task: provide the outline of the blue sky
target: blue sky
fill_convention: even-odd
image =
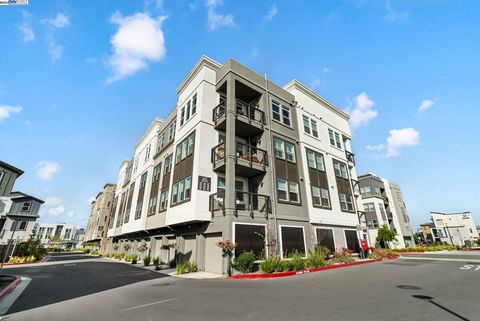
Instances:
[[[0,7],[0,158],[26,171],[14,188],[48,200],[42,211],[41,221],[64,221],[85,226],[89,208],[89,200],[108,182],[116,182],[120,161],[131,156],[136,141],[154,117],[165,117],[177,101],[175,89],[201,55],[205,54],[222,63],[231,57],[282,85],[295,78],[310,86],[324,97],[352,114],[354,133],[353,145],[359,172],[373,172],[401,185],[412,222],[416,225],[429,219],[429,211],[456,211],[471,210],[480,225],[477,161],[480,157],[477,141],[480,137],[480,111],[478,107],[480,64],[480,4],[476,1],[430,0],[246,1],[220,0],[108,1],[39,1],[31,0],[28,6]]]

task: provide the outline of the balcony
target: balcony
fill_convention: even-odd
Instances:
[[[257,102],[248,104],[238,99],[236,100],[235,119],[236,135],[244,138],[253,137],[263,132],[265,123],[265,115],[263,111],[259,109]],[[223,100],[220,104],[215,107],[213,111],[213,119],[214,125],[217,130],[226,131],[226,100]]]
[[[249,145],[236,142],[235,167],[235,173],[240,176],[247,177],[253,177],[265,173],[268,165],[268,158],[267,153],[265,150]],[[225,143],[221,143],[212,148],[211,157],[214,171],[225,173]]]
[[[354,196],[359,197],[361,193],[360,188],[359,181],[354,179],[351,179],[352,183],[353,190]]]
[[[266,195],[259,194],[247,192],[237,191],[236,194],[236,200],[235,215],[239,216],[239,213],[247,213],[253,218],[257,215],[264,215],[266,218],[271,211],[270,197]],[[216,213],[221,212],[223,216],[225,213],[224,190],[210,195],[209,204],[209,209],[212,214],[213,219]]]
[[[355,160],[354,156],[355,156],[352,152],[346,151],[345,152],[347,161],[352,164],[355,165]]]

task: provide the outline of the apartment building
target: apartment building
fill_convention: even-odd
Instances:
[[[462,246],[467,245],[471,245],[475,243],[479,240],[479,234],[472,215],[470,212],[450,213],[431,212],[431,219],[436,232],[436,241],[449,244]]]
[[[400,188],[397,184],[390,182],[371,173],[359,176],[359,180],[360,192],[363,204],[364,212],[361,216],[360,221],[368,227],[370,239],[374,244],[378,233],[378,228],[385,225],[397,233],[396,241],[392,242],[391,247],[397,248],[414,247],[415,243],[405,203]]]
[[[104,243],[107,236],[108,222],[113,204],[114,197],[116,188],[116,185],[107,183],[103,188],[101,192],[98,193],[95,199],[91,202],[90,213],[84,237],[84,242],[97,242]]]
[[[13,166],[0,160],[0,197],[8,197],[12,191],[15,182],[17,178],[21,176],[25,172]]]
[[[75,230],[74,225],[70,224],[62,223],[36,223],[35,226],[35,233],[36,237],[40,239],[41,243],[45,246],[50,247],[65,248],[69,248],[76,244],[75,237]]]
[[[229,239],[236,243],[235,256],[247,251],[253,251],[258,259],[275,254],[286,257],[295,252],[305,253],[319,243],[333,250],[348,247],[358,252],[359,237],[366,237],[359,228],[358,212],[363,210],[358,185],[353,154],[350,145],[350,134],[347,115],[296,80],[282,88],[234,60],[229,60],[222,65],[204,56],[197,63],[177,89],[178,103],[165,120],[155,119],[136,145],[134,157],[121,163],[107,234],[111,243],[104,251],[115,251],[128,242],[134,248],[140,243],[147,243],[151,256],[159,256],[165,261],[172,258],[195,261],[199,269],[214,272],[226,272],[226,263],[216,242]]]

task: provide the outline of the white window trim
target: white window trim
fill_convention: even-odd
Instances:
[[[272,121],[282,125],[288,128],[293,128],[292,119],[292,109],[291,107],[280,102],[274,99],[272,99],[270,104],[271,114],[270,116]],[[273,118],[273,109],[271,105],[272,105],[274,101],[276,103],[280,106],[279,107],[280,120],[277,120]],[[283,109],[284,107],[288,109],[289,111],[289,116],[290,124],[288,125],[283,122]]]
[[[331,227],[316,226],[315,229],[315,234],[316,246],[318,243],[318,237],[317,230],[322,229],[327,229],[332,231],[333,240],[335,251],[337,250],[336,242],[335,237],[335,229]]]
[[[304,226],[296,225],[279,225],[279,233],[280,251],[281,259],[284,259],[283,247],[282,236],[283,230],[282,232],[282,227],[283,227],[302,228],[303,232],[304,246],[305,252],[305,256],[303,256],[304,258],[307,257],[308,250],[306,242],[305,229],[305,227]]]
[[[267,243],[268,237],[268,232],[267,225],[262,223],[251,223],[237,222],[233,222],[232,225],[232,241],[235,245],[236,224],[237,225],[247,225],[262,226],[264,227],[265,235],[265,246],[264,248],[266,254],[268,249]],[[235,250],[233,252],[233,258],[236,255]],[[259,262],[259,260],[254,261],[257,262]]]

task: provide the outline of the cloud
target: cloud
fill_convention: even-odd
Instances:
[[[387,144],[371,145],[367,145],[366,148],[367,150],[376,151],[382,151],[387,150],[383,157],[394,157],[399,155],[401,149],[418,145],[420,140],[420,136],[418,131],[412,128],[405,128],[401,129],[393,129],[389,131],[390,136],[387,139]]]
[[[387,12],[386,18],[390,21],[396,21],[397,19],[401,19],[406,18],[409,16],[408,12],[399,12],[393,8],[392,3],[391,5],[391,0],[385,0],[385,8]]]
[[[64,201],[62,198],[58,197],[47,197],[45,201],[44,206],[47,207],[47,211],[49,215],[54,216],[58,216],[64,213],[65,212],[65,208]]]
[[[20,113],[23,109],[23,108],[19,106],[1,105],[0,106],[0,123],[5,120],[11,117],[12,115]]]
[[[67,217],[71,218],[75,216],[75,212],[74,211],[70,211],[66,214],[67,216]]]
[[[258,47],[256,46],[252,48],[250,52],[250,54],[252,58],[256,58],[258,57],[260,53]]]
[[[216,11],[216,8],[223,3],[223,0],[206,0],[206,5],[208,9],[208,25],[211,30],[215,30],[221,27],[228,27],[235,26],[234,17],[232,14],[221,14]]]
[[[113,74],[106,82],[111,83],[132,75],[138,71],[147,68],[150,61],[160,61],[165,57],[166,51],[164,34],[161,28],[161,25],[165,17],[152,18],[148,15],[143,13],[137,13],[133,15],[124,17],[118,12],[112,16],[111,21],[119,26],[117,31],[110,41],[111,43],[113,52],[108,62],[112,69]]]
[[[57,163],[53,161],[41,161],[43,162],[39,162],[36,166],[36,175],[39,179],[43,180],[48,181],[52,180],[54,174],[60,170],[61,166]]]
[[[23,23],[18,26],[18,30],[23,34],[23,42],[27,43],[35,40],[35,34],[31,26],[27,23]]]
[[[56,43],[52,38],[49,42],[49,48],[48,52],[52,60],[59,60],[62,58],[63,54],[63,46]]]
[[[278,12],[278,8],[276,4],[273,4],[270,8],[265,17],[266,20],[271,20],[276,16]]]
[[[60,29],[70,26],[70,22],[69,17],[62,13],[57,13],[57,15],[53,18],[45,20],[46,23],[51,26],[55,28]]]
[[[349,107],[346,111],[350,113],[350,124],[352,131],[353,131],[362,126],[367,125],[370,121],[378,116],[378,111],[373,108],[375,104],[373,100],[372,101],[364,91],[355,97],[353,104],[353,108]]]
[[[423,99],[418,109],[419,112],[423,112],[427,110],[433,106],[434,105],[434,101],[429,99]]]

